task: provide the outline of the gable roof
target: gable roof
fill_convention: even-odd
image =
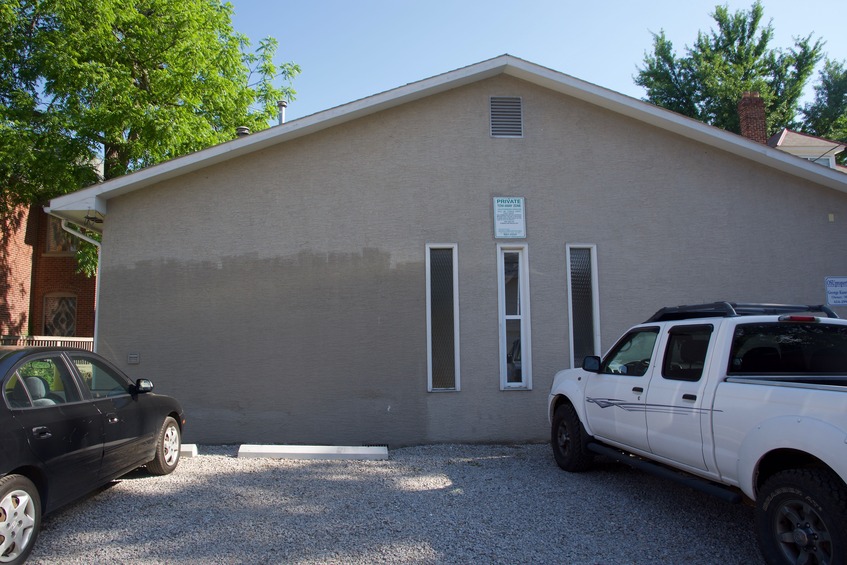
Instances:
[[[187,155],[53,199],[45,210],[53,215],[80,225],[86,225],[86,217],[93,212],[106,216],[108,199],[281,143],[394,107],[499,75],[508,75],[566,95],[745,158],[772,168],[839,191],[847,192],[847,176],[840,172],[798,159],[783,152],[651,104],[595,85],[509,55],[502,56],[406,85],[320,112]],[[96,231],[102,231],[102,223],[87,226]]]
[[[838,141],[831,140],[791,130],[786,128],[770,137],[767,143],[771,147],[777,148],[789,153],[806,158],[816,157],[820,158],[828,156],[835,156],[847,149],[847,145]]]

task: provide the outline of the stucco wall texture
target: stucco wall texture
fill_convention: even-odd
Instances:
[[[847,196],[520,80],[502,75],[396,107],[110,200],[102,253],[99,350],[136,377],[153,378],[158,391],[177,396],[187,411],[186,441],[217,442],[411,445],[421,443],[544,440],[549,436],[545,402],[555,371],[569,367],[566,243],[597,245],[601,347],[606,351],[622,331],[663,306],[711,301],[824,302],[824,276],[847,274]],[[427,393],[425,244],[458,244],[461,392]],[[532,390],[500,390],[496,243],[527,243],[532,317]],[[492,197],[521,196],[526,198],[527,239],[506,241],[494,239]],[[489,137],[489,96],[521,96],[525,137],[511,140]],[[141,364],[126,364],[129,353],[140,354]]]

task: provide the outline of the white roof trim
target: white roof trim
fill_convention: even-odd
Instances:
[[[169,179],[380,111],[501,74],[509,75],[550,89],[677,134],[752,160],[778,170],[847,193],[847,174],[826,168],[676,113],[509,55],[498,57],[336,107],[221,144],[53,199],[46,211],[56,216],[75,221],[88,210],[105,211],[108,199]]]

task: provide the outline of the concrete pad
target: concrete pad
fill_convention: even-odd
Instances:
[[[386,446],[318,446],[296,445],[240,445],[237,457],[253,458],[304,459],[339,460],[383,460],[388,459],[388,451]]]
[[[198,454],[197,444],[182,444],[180,450],[180,457],[196,457]]]

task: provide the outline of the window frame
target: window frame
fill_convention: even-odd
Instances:
[[[653,365],[649,365],[642,374],[638,374],[626,372],[615,372],[609,369],[609,365],[614,358],[619,354],[626,343],[632,341],[636,335],[646,333],[651,333],[655,335],[651,350],[649,359],[651,362],[654,358],[661,339],[659,326],[643,326],[631,329],[617,341],[602,360],[599,369],[598,374],[620,376],[638,378],[644,377],[651,369]]]
[[[528,244],[500,243],[497,247],[497,266],[499,349],[500,390],[532,390],[531,321]],[[519,289],[520,313],[516,315],[506,315],[505,262],[505,253],[518,253],[519,259],[518,275],[519,279]],[[520,320],[521,359],[521,382],[508,382],[508,375],[507,356],[511,347],[507,342],[507,320]]]
[[[600,323],[599,288],[597,258],[597,246],[593,244],[566,244],[566,265],[568,312],[568,342],[572,367],[582,367],[582,359],[578,360],[574,357],[575,352],[574,341],[573,312],[572,272],[571,263],[571,252],[575,249],[588,249],[590,253],[591,269],[592,303],[593,333],[594,348],[593,355],[598,356],[602,355]]]
[[[91,400],[98,400],[123,396],[129,396],[133,394],[132,389],[134,383],[129,377],[107,360],[83,350],[66,351],[67,358],[73,369],[78,381],[78,386],[86,397]],[[80,368],[78,361],[96,366],[114,380],[120,381],[116,384],[121,384],[123,390],[116,394],[112,388],[108,394],[99,394],[103,389],[93,389]]]
[[[8,378],[1,379],[3,399],[9,410],[35,410],[80,403],[88,400],[80,389],[80,384],[77,380],[75,370],[68,365],[68,360],[61,351],[48,351],[29,355],[16,363],[13,370],[8,373]],[[24,381],[27,376],[19,374],[22,368],[35,362],[44,362],[51,361],[58,371],[64,370],[64,379],[61,374],[57,376],[61,380],[62,390],[66,391],[65,401],[50,405],[36,405],[32,403],[31,394]],[[13,407],[8,397],[8,385],[17,377],[30,403],[28,406]],[[47,387],[48,393],[58,389]]]
[[[51,215],[47,215],[47,221],[43,255],[48,256],[61,257],[74,256],[77,250],[76,239],[62,227],[61,220]]]
[[[664,380],[682,382],[700,382],[703,378],[709,358],[709,352],[712,347],[715,328],[714,324],[691,323],[689,324],[677,324],[667,329],[663,355],[661,362],[661,376]],[[679,369],[675,373],[671,366],[674,355],[673,348],[676,344],[675,340],[680,336],[690,336],[696,334],[707,335],[706,346],[702,353],[702,366],[696,374],[696,378],[693,378],[697,368]]]
[[[425,245],[426,287],[426,312],[427,334],[427,392],[461,392],[460,350],[459,299],[458,270],[458,245],[454,243],[446,243],[442,244],[434,243]],[[452,250],[453,267],[452,271],[453,287],[453,325],[454,357],[454,388],[437,388],[433,386],[432,302],[431,287],[431,250]]]

